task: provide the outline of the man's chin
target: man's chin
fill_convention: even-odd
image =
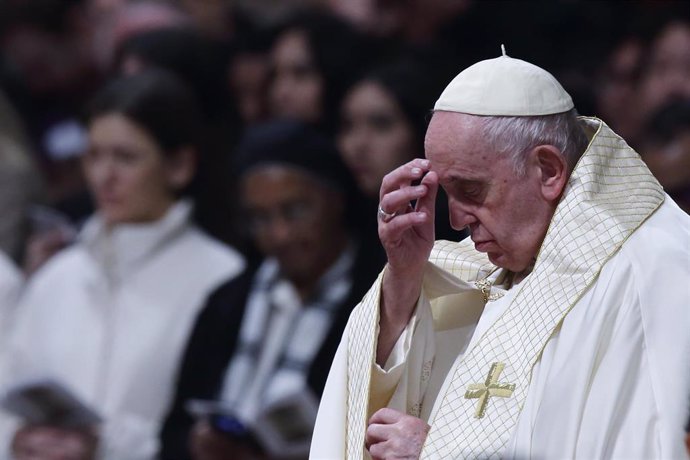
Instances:
[[[488,252],[486,253],[491,263],[501,268],[508,268],[502,265],[506,261],[504,261],[502,255],[503,257],[503,254],[496,252]]]
[[[505,253],[493,252],[488,252],[487,255],[491,263],[496,266],[500,268],[508,270],[515,273],[519,273],[524,271],[531,265],[527,264],[521,264],[515,260],[511,260],[507,258]]]
[[[492,252],[487,252],[487,256],[492,264],[500,268],[509,270],[514,271],[512,267],[511,261],[507,259],[505,253],[490,251]]]

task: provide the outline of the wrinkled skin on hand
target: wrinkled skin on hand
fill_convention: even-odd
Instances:
[[[430,428],[426,422],[420,419],[389,408],[383,408],[373,414],[369,422],[365,440],[367,449],[374,460],[409,459],[418,459]]]
[[[383,366],[402,331],[410,319],[421,290],[422,280],[426,263],[434,244],[435,232],[434,224],[436,195],[438,190],[438,175],[429,171],[430,165],[428,160],[416,159],[397,168],[385,176],[382,182],[380,194],[380,207],[387,213],[397,215],[389,220],[379,219],[378,228],[379,237],[387,255],[388,263],[383,277],[379,335],[376,362]],[[413,200],[416,206],[410,205]]]

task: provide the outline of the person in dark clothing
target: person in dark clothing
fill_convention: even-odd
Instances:
[[[166,460],[228,458],[275,458],[275,453],[268,452],[248,437],[223,435],[209,420],[199,422],[187,410],[191,399],[222,400],[242,424],[251,425],[273,401],[306,392],[318,399],[322,392],[330,366],[348,317],[382,267],[382,260],[372,259],[372,244],[356,234],[352,198],[356,196],[354,182],[329,139],[305,125],[295,122],[278,121],[256,127],[248,132],[237,154],[240,196],[255,243],[265,258],[251,267],[241,276],[220,287],[209,299],[198,319],[184,358],[173,405],[161,433],[162,448],[161,457]],[[306,457],[307,451],[293,451],[299,457]]]

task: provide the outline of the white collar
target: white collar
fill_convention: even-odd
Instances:
[[[107,275],[115,276],[119,279],[155,252],[168,241],[173,238],[190,225],[193,203],[189,200],[179,200],[168,209],[163,217],[156,221],[144,223],[125,223],[116,225],[111,228],[107,228],[103,219],[100,215],[96,214],[89,218],[79,236],[79,240],[93,257],[104,266]]]

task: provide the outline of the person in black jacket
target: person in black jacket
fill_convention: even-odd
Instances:
[[[254,242],[264,257],[241,276],[220,287],[209,299],[198,319],[183,361],[175,399],[161,434],[162,447],[161,458],[166,460],[232,458],[273,458],[277,456],[248,435],[236,433],[256,422],[272,403],[306,392],[317,399],[321,395],[330,366],[348,317],[382,267],[381,251],[356,233],[354,182],[330,140],[302,123],[279,121],[251,129],[241,144],[237,155],[240,197]],[[189,400],[220,400],[234,417],[197,419],[190,415]],[[220,432],[229,425],[235,430],[235,435]],[[308,451],[293,451],[297,457],[306,457]]]

